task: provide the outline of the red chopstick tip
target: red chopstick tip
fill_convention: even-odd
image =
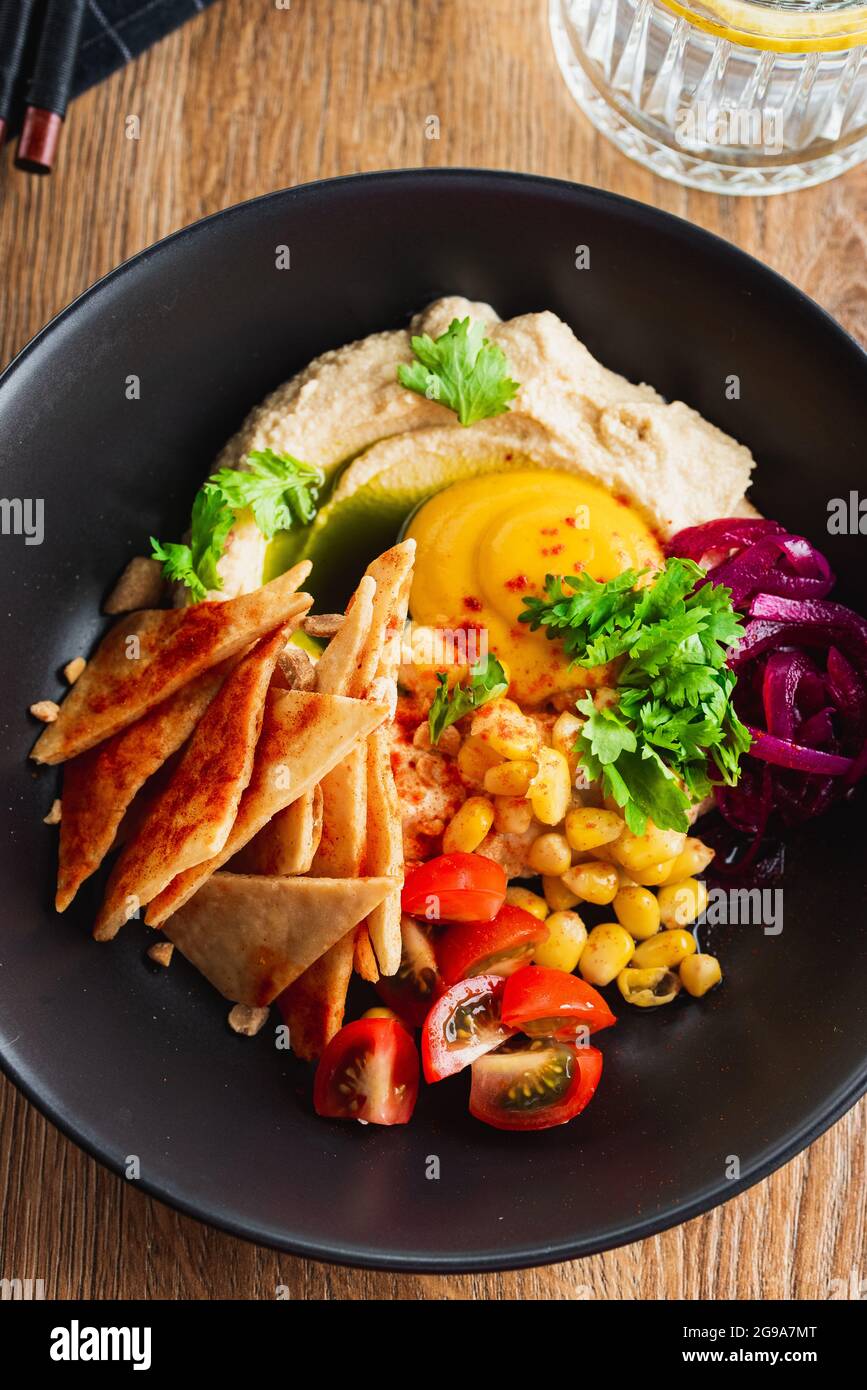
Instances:
[[[56,155],[63,118],[55,112],[29,105],[26,110],[15,159],[16,166],[29,172],[47,174],[51,172]]]

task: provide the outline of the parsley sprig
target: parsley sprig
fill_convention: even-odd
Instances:
[[[216,569],[226,538],[234,520],[234,514],[221,490],[209,481],[199,490],[193,503],[189,545],[181,543],[162,543],[151,536],[152,556],[163,563],[163,574],[168,581],[184,583],[197,601],[205,598],[208,590],[222,588],[222,581]]]
[[[466,319],[454,319],[447,330],[435,340],[427,334],[413,336],[411,343],[416,360],[411,364],[400,364],[397,369],[398,381],[406,388],[446,406],[456,412],[460,424],[464,426],[505,413],[519,388],[519,384],[509,377],[506,359],[502,349],[485,338],[483,324]]]
[[[560,641],[573,664],[586,668],[615,663],[614,699],[595,702],[588,694],[575,707],[586,718],[575,748],[586,770],[622,808],[633,833],[644,833],[649,818],[661,829],[687,830],[689,806],[709,793],[715,783],[736,784],[740,757],[750,746],[750,735],[733,710],[732,693],[737,679],[727,665],[728,650],[743,634],[740,616],[732,610],[730,589],[702,582],[705,573],[691,561],[671,558],[650,583],[636,587],[643,574],[630,570],[603,584],[588,575],[546,577],[545,598],[528,598],[520,620]]]
[[[431,743],[435,746],[445,729],[467,714],[476,710],[491,700],[504,694],[508,688],[508,681],[504,668],[495,657],[489,655],[470,669],[470,684],[466,688],[459,683],[449,690],[447,674],[437,673],[438,688],[429,712],[428,718]]]
[[[315,515],[319,491],[324,481],[322,470],[286,454],[282,455],[270,449],[251,451],[246,457],[247,468],[243,471],[225,468],[218,471],[200,489],[193,503],[189,544],[163,543],[151,537],[152,556],[161,562],[166,580],[185,583],[196,601],[206,598],[207,591],[223,588],[217,567],[226,539],[238,513],[249,509],[263,535],[269,540],[279,531],[309,524]]]
[[[289,455],[281,455],[269,448],[262,451],[252,451],[246,456],[247,470],[221,468],[211,479],[221,490],[234,511],[250,509],[259,528],[268,540],[278,531],[309,524],[315,516],[318,493],[324,482],[324,473],[317,466],[305,463]]]

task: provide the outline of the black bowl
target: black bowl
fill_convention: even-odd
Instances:
[[[599,1096],[578,1122],[530,1136],[497,1133],[467,1116],[465,1076],[425,1091],[411,1126],[393,1131],[318,1120],[311,1111],[310,1070],[274,1048],[270,1030],[249,1042],[228,1032],[225,1003],[179,958],[162,974],[144,965],[145,928],[132,922],[110,948],[88,938],[99,887],[91,884],[64,920],[51,911],[57,833],[41,824],[58,786],[54,770],[37,773],[25,759],[36,733],[26,706],[61,692],[58,668],[101,634],[100,600],[128,557],[141,552],[148,534],[180,535],[195,488],[250,406],[321,350],[405,321],[432,297],[449,291],[492,301],[504,316],[548,307],[563,317],[606,365],[687,401],[752,448],[760,465],[753,495],[760,508],[817,539],[840,576],[838,597],[867,611],[862,539],[827,536],[827,502],[863,485],[867,358],[836,324],[789,284],[724,242],[648,207],[566,183],[506,174],[441,171],[368,175],[280,192],[215,215],[134,258],[74,303],[27,347],[0,382],[3,488],[8,498],[44,498],[45,543],[2,536],[4,867],[0,969],[3,1066],[31,1099],[80,1144],[118,1171],[136,1154],[146,1190],[236,1234],[322,1259],[409,1269],[456,1270],[513,1267],[579,1256],[651,1234],[728,1199],[793,1156],[849,1108],[867,1085],[864,804],[845,807],[790,838],[781,934],[747,926],[716,930],[727,981],[709,999],[626,1016],[602,1041],[606,1070]],[[279,245],[290,246],[291,270],[274,268]],[[590,269],[575,269],[575,247],[589,246]],[[140,378],[140,400],[127,400],[126,379]],[[740,399],[727,400],[726,379],[739,376]]]

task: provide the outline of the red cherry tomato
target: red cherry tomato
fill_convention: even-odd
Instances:
[[[483,975],[470,979],[462,980],[445,993],[432,1008],[423,1029],[421,1040],[422,1060],[425,1078],[429,1082],[434,1082],[456,1073],[512,1036],[514,1031],[502,1024],[499,1012],[504,980],[497,975]]]
[[[396,974],[388,977],[382,976],[375,986],[379,998],[411,1028],[422,1027],[434,1001],[442,994],[444,988],[437,966],[432,944],[424,928],[406,913],[401,921],[402,946],[401,963]]]
[[[403,1024],[388,1018],[364,1018],[343,1026],[324,1050],[319,1063],[314,1084],[314,1107],[320,1116],[358,1120],[381,1125],[405,1124],[410,1120],[417,1098],[419,1085],[419,1061],[415,1044]]]
[[[431,922],[488,921],[495,916],[505,899],[507,881],[504,871],[498,864],[482,855],[463,853],[454,853],[437,857],[415,868],[407,875],[403,890],[402,907],[405,912]]]
[[[579,1030],[585,1029],[589,1034],[614,1024],[616,1019],[601,994],[584,980],[563,971],[530,965],[519,970],[506,981],[502,1003],[502,1016],[504,1022],[532,1037],[548,1037],[560,1040],[574,1039]]]
[[[504,904],[493,920],[466,922],[448,927],[435,949],[442,977],[447,986],[459,980],[488,972],[505,977],[524,966],[531,957],[537,945],[548,938],[548,928],[536,916],[516,906]]]
[[[487,1124],[502,1130],[539,1130],[566,1123],[583,1110],[595,1093],[602,1071],[602,1053],[592,1046],[577,1047],[569,1042],[536,1040],[517,1050],[508,1049],[481,1057],[473,1063],[469,1108],[472,1115]]]

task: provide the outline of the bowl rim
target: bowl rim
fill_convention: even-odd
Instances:
[[[632,1220],[608,1231],[543,1246],[528,1245],[509,1251],[493,1249],[469,1253],[403,1253],[362,1243],[305,1240],[267,1226],[237,1219],[227,1212],[202,1205],[184,1192],[183,1184],[138,1179],[137,1187],[175,1210],[237,1238],[301,1257],[350,1267],[433,1274],[480,1273],[522,1269],[586,1257],[653,1237],[715,1208],[772,1174],[832,1127],[867,1091],[867,1052],[860,1068],[781,1141],[769,1144],[735,1181],[706,1181],[696,1197],[672,1203],[663,1213]],[[368,186],[399,185],[410,191],[415,181],[475,184],[479,188],[547,191],[611,207],[631,219],[640,233],[641,224],[661,225],[672,236],[702,245],[709,255],[733,261],[764,278],[776,292],[784,294],[849,349],[867,377],[867,351],[825,309],[783,275],[720,236],[671,213],[619,194],[563,179],[515,171],[465,167],[447,168],[412,167],[370,171],[321,179],[268,192],[215,211],[172,232],[121,262],[65,305],[14,356],[0,374],[0,414],[3,387],[53,331],[122,276],[133,272],[166,248],[224,220],[247,215],[268,202],[325,196],[335,186],[361,190]],[[29,1078],[0,1045],[0,1069],[23,1094],[65,1136],[117,1176],[123,1176],[123,1167],[104,1141],[77,1124],[75,1116],[40,1093],[38,1078]]]

